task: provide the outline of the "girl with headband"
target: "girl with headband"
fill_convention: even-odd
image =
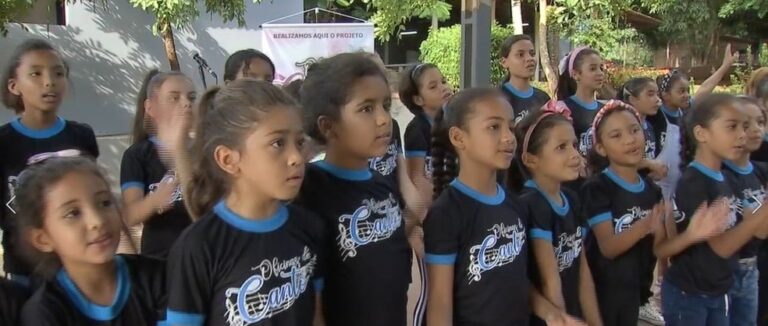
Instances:
[[[570,111],[560,102],[550,102],[550,105],[528,115],[515,127],[516,137],[522,140],[516,155],[521,163],[514,168],[521,180],[527,179],[520,201],[526,205],[530,214],[529,233],[535,263],[530,266],[535,270],[530,274],[535,285],[547,299],[570,315],[582,318],[590,325],[601,325],[592,275],[583,249],[588,227],[580,217],[580,204],[577,194],[572,190],[562,187],[562,183],[578,179],[581,158],[575,146],[576,138],[570,119]],[[541,319],[533,316],[531,325],[545,325]]]
[[[589,163],[594,174],[582,187],[583,202],[582,213],[592,231],[587,242],[587,256],[594,280],[603,325],[637,325],[640,305],[649,297],[655,259],[653,255],[653,234],[660,228],[664,209],[661,190],[648,178],[641,176],[638,172],[644,159],[645,139],[639,115],[632,107],[620,101],[610,100],[595,116],[591,135],[594,146],[590,152]]]

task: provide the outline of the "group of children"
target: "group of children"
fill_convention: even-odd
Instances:
[[[758,158],[768,156],[765,133],[768,80],[757,73],[744,97],[711,93],[735,60],[728,48],[722,65],[691,97],[687,77],[675,70],[657,79],[633,78],[621,87],[615,99],[597,99],[606,77],[598,51],[579,47],[563,59],[556,100],[530,84],[536,66],[534,44],[527,36],[512,36],[503,43],[499,63],[509,72],[499,89],[473,88],[454,93],[437,66],[424,62],[401,73],[397,96],[414,116],[400,142],[400,129],[391,116],[392,82],[377,55],[345,52],[310,66],[305,79],[281,89],[271,83],[276,70],[270,58],[256,50],[239,50],[226,61],[224,86],[208,89],[198,98],[193,82],[182,73],[150,71],[138,93],[132,145],[124,152],[120,175],[122,203],[112,197],[109,181],[94,161],[99,154],[91,127],[56,115],[67,88],[68,67],[58,51],[42,40],[29,40],[17,48],[3,77],[2,102],[19,116],[0,128],[3,211],[1,216],[6,280],[0,281],[0,324],[12,325],[406,325],[411,266],[416,261],[422,286],[412,321],[416,325],[637,325],[640,308],[653,296],[654,281],[661,279],[662,311],[667,325],[754,325],[758,323],[758,272],[764,251],[760,239],[768,238],[768,208],[763,207],[768,169]],[[117,254],[119,239],[134,225],[144,225],[138,255]]]

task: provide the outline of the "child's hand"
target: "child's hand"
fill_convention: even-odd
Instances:
[[[731,49],[731,45],[729,42],[726,47],[723,60],[722,66],[726,67],[730,67],[731,66],[737,61],[739,57],[739,53],[737,52],[733,53]]]
[[[697,241],[705,240],[724,232],[727,226],[730,210],[727,200],[719,199],[709,206],[704,203],[696,210],[686,230],[693,239]]]
[[[191,115],[191,110],[187,108],[178,108],[171,113],[158,117],[156,129],[157,129],[157,137],[164,146],[159,151],[161,158],[164,159],[172,158],[177,148],[184,143],[189,134]]]
[[[659,160],[648,160],[648,168],[650,171],[649,175],[653,180],[658,181],[663,179],[667,177],[668,171],[668,166],[664,163]]]
[[[587,326],[586,323],[572,316],[571,316],[564,312],[561,313],[552,317],[547,319],[546,322],[547,326]]]
[[[173,203],[172,199],[174,194],[176,191],[179,184],[175,179],[169,182],[161,182],[158,186],[156,190],[151,194],[154,205],[154,207],[157,207],[157,213],[161,214],[168,209],[172,207]]]

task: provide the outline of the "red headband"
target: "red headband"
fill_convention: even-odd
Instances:
[[[539,123],[545,118],[552,115],[561,115],[570,121],[571,119],[571,113],[567,106],[564,102],[553,99],[544,105],[541,109],[544,113],[529,127],[525,134],[523,142],[522,153],[527,153],[531,135]]]
[[[597,127],[600,123],[604,116],[609,112],[618,108],[623,108],[631,112],[637,119],[642,125],[642,120],[640,116],[636,110],[630,105],[619,100],[610,100],[600,109],[593,120],[591,128],[592,143],[595,144],[597,141],[597,136],[596,131]]]

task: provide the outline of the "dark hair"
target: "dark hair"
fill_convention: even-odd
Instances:
[[[137,96],[136,110],[134,120],[132,136],[132,143],[135,144],[148,139],[151,132],[156,132],[150,119],[146,115],[145,101],[155,95],[166,81],[173,77],[181,77],[187,79],[192,82],[185,74],[179,71],[160,72],[159,70],[153,69],[147,73]]]
[[[69,74],[69,66],[63,59],[57,50],[50,44],[46,41],[41,39],[28,39],[16,47],[13,53],[12,53],[0,80],[0,97],[3,103],[8,109],[12,109],[17,114],[24,112],[24,107],[23,100],[18,96],[11,93],[8,89],[8,80],[17,78],[16,71],[19,67],[23,56],[30,52],[39,51],[48,51],[56,53],[60,57],[65,69],[65,73],[68,78]]]
[[[244,141],[264,114],[276,108],[298,108],[297,102],[279,88],[269,82],[246,78],[233,81],[222,87],[213,87],[203,95],[198,105],[201,118],[197,119],[195,136],[192,146],[190,184],[185,186],[185,196],[191,216],[201,216],[211,210],[215,203],[227,194],[230,188],[231,181],[228,175],[218,167],[213,156],[215,149],[219,146],[225,146],[232,149],[241,149]]]
[[[556,93],[557,99],[563,100],[575,94],[577,89],[577,85],[568,68],[571,56],[573,52],[563,59],[566,64],[558,79]],[[579,70],[584,58],[589,55],[599,55],[599,52],[590,48],[584,48],[579,51],[573,61],[574,70]]]
[[[766,113],[766,108],[763,102],[752,96],[744,95],[739,95],[741,96],[736,96],[736,101],[744,105],[753,105],[757,107],[760,111],[763,116],[764,119],[768,119],[768,115]]]
[[[755,89],[754,90],[754,96],[759,99],[763,101],[767,101],[768,99],[768,78],[766,78],[757,83],[757,85]]]
[[[515,157],[509,169],[507,184],[509,189],[517,192],[521,190],[526,180],[532,177],[529,170],[525,166],[522,161],[523,151],[525,135],[534,124],[538,121],[530,136],[527,148],[527,152],[537,156],[549,139],[549,131],[560,123],[572,124],[565,116],[542,110],[535,110],[523,118],[515,127],[515,136],[518,141]],[[549,114],[548,116],[541,118],[545,114]]]
[[[429,63],[421,63],[408,68],[401,75],[399,87],[399,92],[400,100],[408,109],[412,114],[417,115],[423,113],[424,109],[415,103],[412,97],[419,95],[421,77],[428,69],[439,69],[436,65]]]
[[[248,70],[251,59],[259,59],[268,63],[271,66],[273,77],[276,72],[274,63],[267,55],[260,51],[253,49],[245,49],[243,50],[239,50],[228,57],[225,63],[224,81],[228,82],[233,81],[237,78],[238,73]]]
[[[336,122],[340,119],[342,107],[350,101],[350,90],[353,84],[361,78],[371,76],[381,77],[386,84],[387,79],[383,72],[376,63],[375,63],[364,54],[358,53],[344,53],[320,61],[312,65],[309,69],[300,92],[304,114],[304,121],[307,134],[317,142],[322,145],[326,144],[326,140],[319,129],[317,123],[318,117],[325,116]]]
[[[656,79],[656,82],[660,93],[668,93],[676,82],[687,79],[686,75],[678,70],[672,70],[666,74],[658,76]]]
[[[297,101],[300,101],[301,97],[300,96],[300,90],[303,84],[303,79],[296,79],[287,84],[283,85],[282,87],[285,92]]]
[[[630,103],[630,97],[639,97],[646,86],[650,83],[656,83],[653,79],[646,77],[636,77],[632,78],[624,83],[617,92],[616,98],[626,103]]]
[[[642,124],[636,110],[629,105],[620,100],[613,100],[605,104],[596,115],[593,121],[594,126],[590,135],[594,140],[592,146],[587,154],[587,161],[590,171],[595,172],[601,171],[609,166],[610,163],[607,157],[602,156],[596,151],[595,146],[601,140],[600,135],[600,131],[606,120],[613,115],[620,112],[628,112],[634,116],[642,126]]]
[[[709,127],[711,122],[718,117],[720,111],[723,106],[731,105],[735,103],[736,99],[733,95],[721,93],[715,93],[706,96],[696,103],[696,110],[685,110],[684,116],[681,120],[681,129],[684,133],[681,138],[681,169],[684,169],[689,163],[693,161],[697,148],[698,144],[694,134],[694,127],[699,126],[706,128]]]
[[[470,88],[461,91],[454,96],[448,103],[445,109],[437,112],[432,130],[431,147],[431,163],[433,170],[432,180],[434,187],[433,198],[437,198],[452,180],[458,176],[458,155],[449,138],[449,131],[451,127],[465,128],[468,115],[473,112],[473,104],[479,100],[494,96],[502,96],[497,89],[485,88]]]
[[[49,158],[43,162],[27,167],[19,176],[15,196],[14,204],[18,212],[16,220],[17,233],[20,237],[26,237],[27,232],[31,229],[40,229],[44,227],[46,204],[46,194],[50,187],[60,181],[66,176],[73,172],[90,173],[103,181],[105,186],[109,189],[109,183],[104,173],[93,159],[82,157]],[[24,238],[20,243],[23,255],[34,267],[34,273],[46,277],[50,277],[61,267],[61,263],[56,253],[43,253],[34,248],[28,240]],[[126,227],[123,223],[122,228],[123,232],[128,232]],[[131,241],[131,246],[136,247]]]
[[[530,36],[523,34],[519,34],[517,35],[513,35],[509,36],[502,42],[499,54],[501,58],[506,58],[509,54],[513,45],[521,41],[529,41],[534,42]],[[501,83],[506,83],[510,78],[509,73],[507,72],[504,79]]]

